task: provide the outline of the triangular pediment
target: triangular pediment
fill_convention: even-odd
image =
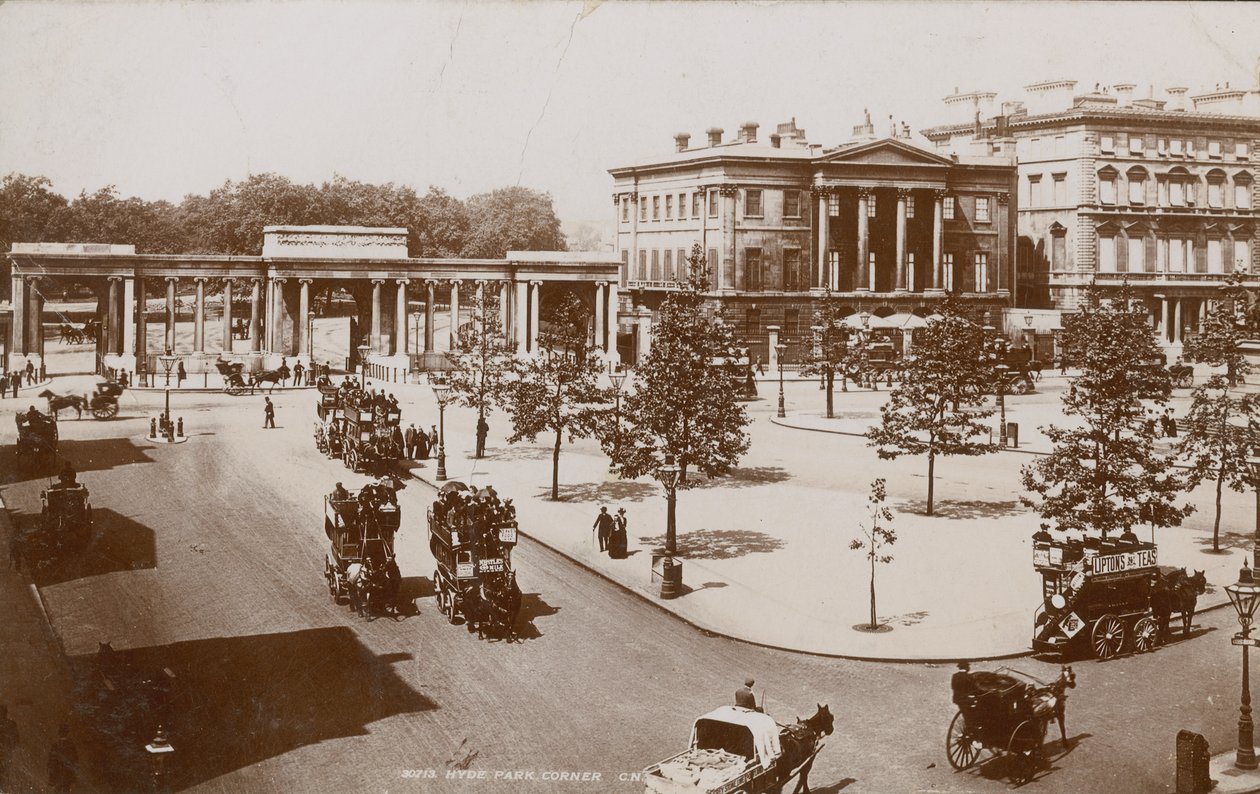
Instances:
[[[954,162],[949,158],[897,139],[886,138],[867,143],[848,146],[824,155],[818,160],[822,163],[840,163],[886,165],[950,165]]]

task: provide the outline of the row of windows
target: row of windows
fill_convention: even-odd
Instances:
[[[1222,159],[1226,153],[1232,153],[1234,159],[1241,161],[1249,160],[1249,144],[1245,141],[1237,141],[1230,139],[1199,139],[1204,145],[1196,151],[1196,138],[1185,138],[1162,137],[1151,134],[1132,133],[1122,134],[1104,134],[1100,136],[1100,152],[1109,154],[1118,152],[1136,156],[1154,155],[1164,157],[1172,156],[1199,159]]]
[[[1246,267],[1249,260],[1249,248],[1247,240],[1234,240],[1231,251],[1230,240],[1214,238],[1207,239],[1205,259],[1206,271],[1198,271],[1194,238],[1159,238],[1100,236],[1098,240],[1098,271],[1107,273],[1118,272],[1204,272],[1218,274],[1227,272],[1226,257],[1232,255],[1228,262],[1229,270]],[[1154,262],[1149,261],[1149,242],[1153,242]],[[1124,255],[1126,261],[1119,263],[1120,255]]]
[[[690,195],[690,218],[699,219],[702,213],[703,191],[697,191],[690,194],[678,192],[675,205],[675,194],[669,194],[652,196],[649,204],[648,197],[641,197],[639,204],[639,221],[644,222],[651,220],[673,220],[676,205],[679,221],[688,219],[686,198]],[[801,218],[808,201],[803,191],[795,190],[783,190],[783,217],[788,218]],[[763,217],[766,191],[762,189],[744,189],[744,217]],[[986,197],[976,197],[976,221],[981,222],[990,222],[990,199]],[[717,218],[719,209],[717,189],[709,189],[708,194],[708,218]],[[955,216],[955,199],[951,195],[943,199],[943,218],[951,221]],[[840,212],[840,197],[832,193],[827,200],[828,216],[838,217]],[[911,219],[915,218],[916,207],[915,196],[909,196],[906,201],[906,218]],[[627,196],[621,200],[621,219],[623,223],[629,222],[630,200]],[[876,201],[867,199],[867,217],[876,217]]]
[[[1147,184],[1149,177],[1143,169],[1130,169],[1127,176],[1128,191],[1128,203],[1132,205],[1147,205],[1153,197],[1155,206],[1170,206],[1174,207],[1195,206],[1199,199],[1199,179],[1181,175],[1157,178],[1155,196],[1148,196]],[[1207,184],[1206,206],[1210,208],[1223,208],[1227,187],[1224,173],[1218,171],[1208,175]],[[1248,173],[1235,176],[1232,186],[1233,208],[1250,210],[1252,178]],[[1099,203],[1109,205],[1117,204],[1117,173],[1110,169],[1099,174]]]
[[[1052,175],[1050,184],[1046,184],[1043,175],[1029,175],[1028,180],[1028,208],[1051,206],[1059,207],[1068,205],[1066,178],[1066,173],[1057,173]]]

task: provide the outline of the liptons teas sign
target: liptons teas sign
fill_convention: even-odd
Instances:
[[[1156,567],[1157,561],[1157,550],[1152,548],[1114,554],[1094,556],[1090,561],[1090,571],[1093,576],[1100,576],[1120,574],[1146,568]]]

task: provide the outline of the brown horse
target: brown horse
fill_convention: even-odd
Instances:
[[[778,764],[783,771],[785,784],[789,774],[800,766],[799,779],[793,794],[809,794],[808,776],[813,764],[815,754],[823,736],[830,735],[834,729],[834,718],[827,705],[819,704],[814,715],[805,720],[797,719],[796,723],[782,727],[780,733],[780,744],[782,751]]]
[[[83,411],[89,409],[90,403],[87,397],[78,395],[58,395],[50,390],[46,389],[37,395],[48,400],[49,408],[49,413],[56,415],[60,410],[73,408],[76,412],[76,418],[81,419]]]
[[[1034,714],[1044,714],[1049,718],[1057,720],[1060,730],[1063,744],[1066,750],[1068,743],[1065,727],[1065,706],[1067,697],[1066,690],[1070,688],[1075,688],[1076,682],[1075,675],[1071,666],[1062,666],[1059,676],[1048,686],[1038,691],[1038,696],[1034,703]]]
[[[496,630],[502,630],[509,642],[515,639],[515,623],[521,607],[522,595],[516,582],[515,572],[493,577],[487,576],[482,578],[477,600],[477,611],[476,628],[479,639]]]
[[[1151,607],[1158,624],[1161,641],[1167,641],[1170,636],[1170,618],[1173,613],[1179,613],[1182,618],[1182,634],[1183,638],[1189,634],[1197,605],[1197,597],[1205,593],[1206,587],[1206,578],[1203,571],[1197,569],[1192,576],[1180,568],[1169,572],[1157,572],[1150,596]]]
[[[286,364],[277,370],[267,370],[251,374],[249,386],[252,395],[255,389],[265,383],[270,383],[269,394],[273,392],[275,385],[280,382],[289,378],[291,373]]]

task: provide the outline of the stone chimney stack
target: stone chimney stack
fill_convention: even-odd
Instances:
[[[746,122],[740,126],[740,140],[745,143],[756,143],[757,130],[759,126],[757,122]]]
[[[721,128],[713,127],[706,130],[707,140],[707,144],[711,147],[720,145],[722,141],[722,136],[725,131]]]
[[[688,133],[681,133],[681,132],[674,135],[675,146],[677,152],[682,152],[687,150],[689,142],[690,136]]]
[[[1168,101],[1167,110],[1173,110],[1182,111],[1186,110],[1186,96],[1188,92],[1188,88],[1179,86],[1167,88]]]
[[[780,148],[781,141],[781,137],[778,133],[774,133],[769,136],[769,140],[772,148],[776,149]]]

